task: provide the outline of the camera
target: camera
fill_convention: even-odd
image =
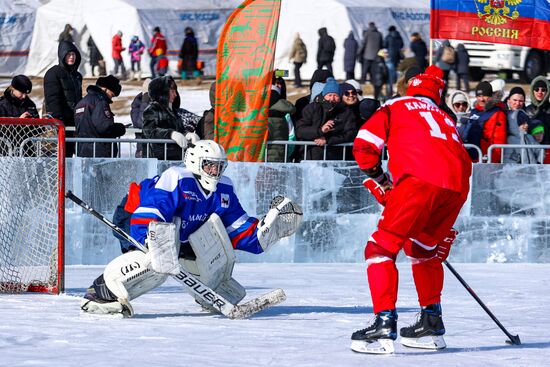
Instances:
[[[31,107],[27,109],[27,111],[30,115],[31,118],[39,118],[39,114],[36,108],[35,107]]]
[[[288,77],[289,75],[289,71],[287,70],[280,69],[276,69],[275,72],[275,76],[278,77]]]

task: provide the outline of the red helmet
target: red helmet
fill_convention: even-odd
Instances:
[[[438,105],[440,104],[443,91],[445,87],[445,84],[443,80],[443,72],[439,67],[432,65],[426,69],[424,73],[417,75],[410,80],[406,91],[406,95],[411,96],[419,95],[427,97],[433,100]]]

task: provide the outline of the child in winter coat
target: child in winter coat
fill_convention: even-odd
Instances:
[[[138,36],[133,36],[130,44],[128,50],[131,56],[131,70],[132,74],[131,79],[141,80],[141,56],[145,49],[145,45],[140,41]]]

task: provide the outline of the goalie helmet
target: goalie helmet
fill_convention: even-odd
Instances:
[[[217,143],[211,140],[199,140],[198,142],[188,147],[185,153],[184,160],[185,165],[196,177],[203,189],[213,192],[216,191],[217,185],[227,166],[227,157],[224,148]]]

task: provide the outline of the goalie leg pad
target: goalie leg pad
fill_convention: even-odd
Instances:
[[[180,266],[178,260],[179,249],[180,245],[179,234],[179,219],[175,223],[159,222],[154,221],[149,224],[146,242],[149,249],[149,253],[151,260],[152,269],[158,273],[165,274],[178,275]]]
[[[237,282],[232,276],[235,260],[235,253],[225,227],[217,214],[212,214],[209,218],[199,229],[189,236],[189,242],[196,256],[196,260],[184,259],[180,259],[180,264],[188,271],[199,278],[202,282],[220,294],[230,302],[236,304],[242,300],[246,294],[244,287]],[[202,304],[200,300],[196,297],[198,303]]]
[[[235,254],[225,227],[218,215],[212,214],[208,220],[196,231],[189,236],[189,242],[196,256],[196,260],[191,265],[192,260],[185,260],[182,265],[189,271],[194,274],[196,268],[196,273],[200,278],[203,283],[213,289],[216,289],[223,281],[231,278],[235,261]]]
[[[110,291],[117,297],[118,301],[124,304],[136,298],[161,285],[166,280],[167,275],[154,272],[151,265],[151,259],[149,255],[139,251],[132,251],[118,257],[109,263],[104,272],[104,276],[105,282]]]

